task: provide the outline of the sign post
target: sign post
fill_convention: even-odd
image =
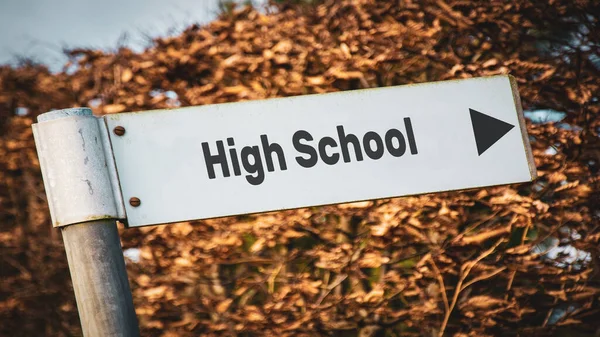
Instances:
[[[50,208],[54,224],[61,229],[84,336],[93,337],[108,336],[131,337],[139,336],[139,330],[115,219],[119,217],[113,196],[113,189],[104,158],[105,146],[97,119],[93,117],[90,108],[76,108],[49,112],[38,116],[38,123],[34,127],[34,134]]]
[[[139,335],[114,219],[121,219],[131,227],[357,201],[525,182],[535,179],[536,173],[515,80],[509,76],[482,78],[235,103],[93,117],[90,109],[80,108],[55,111],[41,115],[33,128],[53,223],[62,229],[85,336],[121,335],[130,336]]]
[[[139,336],[139,330],[126,270],[123,254],[116,224],[113,219],[93,221],[67,226],[61,228],[64,243],[84,336],[117,336],[130,337]]]

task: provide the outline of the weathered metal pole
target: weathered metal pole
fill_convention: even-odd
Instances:
[[[89,108],[76,108],[54,111],[40,115],[33,129],[54,227],[60,227],[63,238],[83,332],[85,337],[99,337],[112,336],[133,337],[140,335],[115,218],[123,218],[123,208],[115,172],[111,161],[112,157],[107,132],[101,120],[93,116]]]
[[[63,238],[84,336],[139,336],[139,331],[126,271],[125,264],[115,220],[99,220],[67,226],[61,228]]]

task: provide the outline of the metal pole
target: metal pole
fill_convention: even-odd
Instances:
[[[63,238],[84,336],[88,337],[113,336],[119,336],[128,337],[139,336],[139,329],[127,276],[124,259],[115,220],[99,220],[67,226],[61,228]]]
[[[103,122],[92,115],[92,111],[84,107],[52,111],[38,116],[38,123],[32,126],[53,224],[61,229],[84,337],[104,337],[108,336],[135,337],[140,335],[126,270],[124,258],[115,220],[124,218],[124,208],[114,165],[108,133]]]

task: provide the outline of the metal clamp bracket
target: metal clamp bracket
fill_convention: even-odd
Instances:
[[[38,116],[38,122],[32,126],[52,220],[54,228],[99,219],[126,219],[126,214],[107,128],[103,118],[94,117],[90,108],[75,108],[52,111]]]

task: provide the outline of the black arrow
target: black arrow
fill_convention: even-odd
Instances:
[[[477,149],[479,155],[483,154],[484,152],[512,129],[515,126],[505,122],[472,109],[469,109],[474,133]]]

